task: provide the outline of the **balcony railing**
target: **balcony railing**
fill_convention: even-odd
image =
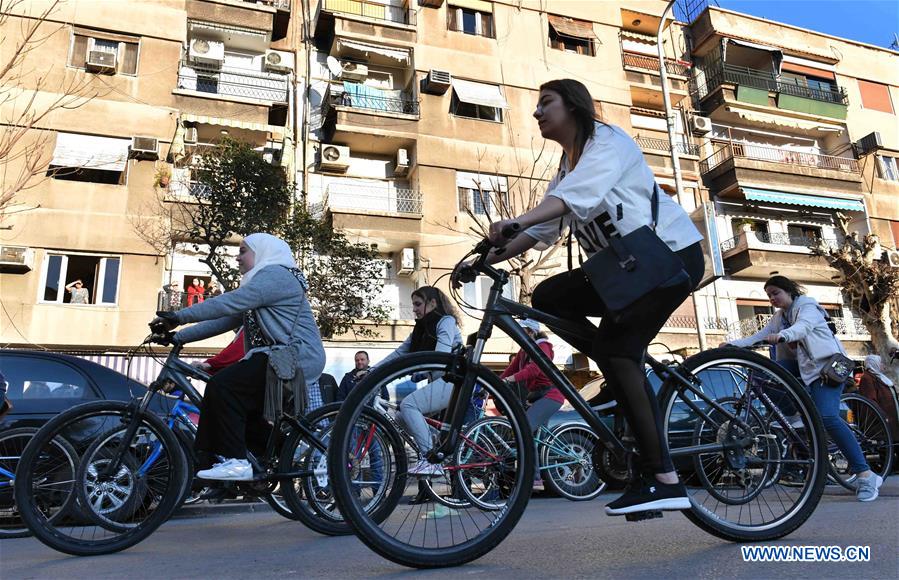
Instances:
[[[832,170],[848,173],[859,173],[859,165],[857,160],[850,158],[803,152],[780,148],[733,142],[715,142],[722,147],[701,162],[700,168],[703,173],[707,172],[728,159],[735,157],[784,164]]]
[[[622,59],[623,65],[644,70],[659,72],[660,68],[658,58],[653,56],[622,52]],[[666,73],[684,76],[689,75],[689,65],[665,58]]]
[[[687,315],[674,315],[667,320],[664,327],[670,328],[693,329],[697,329],[696,317]],[[703,318],[704,330],[727,330],[730,326],[728,319],[714,317]]]
[[[212,94],[274,102],[287,102],[288,86],[288,75],[228,67],[218,67],[181,60],[178,77],[178,88]]]
[[[765,244],[809,248],[822,246],[832,249],[839,247],[839,241],[836,239],[826,239],[783,233],[772,233],[755,231],[750,232],[758,242]],[[722,252],[727,252],[737,247],[746,233],[745,232],[720,244]]]
[[[837,86],[828,89],[797,84],[794,80],[781,77],[773,72],[728,64],[718,62],[705,71],[706,81],[706,91],[702,96],[711,92],[723,83],[732,83],[737,85],[766,90],[819,101],[847,105],[848,97],[845,89]]]
[[[377,2],[365,0],[324,0],[324,11],[347,14],[402,24],[416,25],[416,11],[406,6],[392,6]]]
[[[257,0],[257,2],[273,7],[279,10],[290,11],[291,4],[290,0]]]
[[[359,83],[350,83],[346,82],[338,85],[343,92],[331,91],[331,103],[336,106],[342,106],[371,111],[417,115],[419,115],[419,102],[406,92],[398,90],[385,90],[367,86]]]
[[[773,315],[769,314],[759,314],[750,318],[740,321],[729,326],[727,330],[727,338],[731,340],[750,336],[761,330],[770,320]],[[858,338],[869,337],[869,332],[860,319],[841,317],[831,317],[838,336]]]
[[[636,137],[635,140],[640,147],[645,150],[658,151],[670,151],[671,149],[668,139],[661,139],[642,137]],[[676,146],[679,152],[686,155],[699,156],[701,147],[683,142],[679,142]]]
[[[422,198],[420,192],[412,189],[396,188],[389,183],[382,187],[363,186],[350,183],[343,183],[335,182],[328,185],[322,204],[322,208],[383,212],[403,215],[413,217],[420,217],[422,213]]]

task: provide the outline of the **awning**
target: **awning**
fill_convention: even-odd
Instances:
[[[492,2],[484,0],[448,0],[449,5],[461,8],[469,9],[481,12],[492,14],[493,10]]]
[[[779,73],[784,57],[783,51],[778,48],[755,43],[753,42],[731,38],[726,38],[723,47],[722,61],[723,60],[727,62],[726,56],[727,50],[727,46],[731,44],[747,48],[769,52],[772,56],[774,64],[774,69]]]
[[[498,85],[486,84],[454,78],[452,80],[452,86],[459,100],[466,103],[485,106],[505,109],[510,108]]]
[[[485,191],[499,191],[504,192],[508,190],[507,178],[499,176],[475,173],[471,172],[456,171],[456,183],[457,187]]]
[[[594,32],[592,22],[580,20],[554,15],[548,15],[549,23],[556,32],[561,35],[581,39],[595,39],[597,38]]]
[[[792,72],[821,78],[825,78],[836,81],[834,65],[788,55],[784,55],[782,67],[782,71]]]
[[[353,40],[338,39],[338,48],[345,48],[367,53],[372,53],[387,57],[405,64],[409,64],[409,51],[405,49],[396,48],[365,43]]]
[[[59,132],[57,136],[56,145],[50,165],[71,168],[77,167],[109,171],[123,171],[127,161],[131,140]]]
[[[254,131],[267,132],[272,134],[272,139],[276,141],[282,140],[284,136],[285,127],[231,119],[220,118],[208,116],[183,113],[181,116],[181,122],[191,122],[201,124],[239,128]]]
[[[741,187],[742,192],[747,200],[754,201],[761,201],[811,207],[818,207],[837,210],[865,212],[865,207],[862,201],[853,199],[820,196],[753,188]]]
[[[840,125],[788,117],[784,115],[777,115],[734,106],[726,106],[726,110],[733,113],[750,122],[774,125],[798,129],[809,130],[827,131],[841,133],[846,129]]]

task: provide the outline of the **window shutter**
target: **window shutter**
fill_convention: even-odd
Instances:
[[[89,39],[87,36],[79,35],[75,34],[72,46],[72,51],[69,62],[70,66],[78,68],[84,68],[86,61],[86,55]]]
[[[861,95],[863,107],[869,109],[890,113],[894,113],[890,97],[888,85],[873,82],[860,79],[858,79],[858,84]]]
[[[120,51],[121,59],[119,67],[119,72],[130,75],[135,75],[137,71],[138,57],[138,49],[139,45],[134,43],[122,43],[123,48]]]

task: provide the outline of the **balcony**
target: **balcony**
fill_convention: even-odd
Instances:
[[[835,247],[839,241],[832,239],[818,240],[802,236],[794,236],[784,233],[774,233],[745,231],[721,244],[726,274],[743,278],[766,279],[775,271],[792,279],[805,282],[820,282],[837,274],[822,257],[813,255],[810,246],[819,244],[829,247]]]
[[[625,68],[631,68],[658,73],[660,70],[658,58],[648,55],[625,52],[622,52],[622,63]],[[665,58],[666,73],[686,77],[689,73],[690,65],[676,60]]]
[[[231,67],[218,67],[200,64],[183,59],[180,63],[176,93],[192,96],[205,96],[222,97],[242,101],[250,101],[264,103],[287,103],[288,88],[288,75]]]
[[[671,152],[670,142],[666,139],[662,139],[643,137],[635,137],[636,143],[645,151],[652,151]],[[677,150],[682,154],[687,155],[699,157],[701,147],[684,142],[676,143]]]
[[[727,328],[727,339],[732,340],[750,336],[763,328],[770,320],[773,315],[767,314],[760,314],[745,320],[740,321],[731,325]],[[837,336],[846,339],[865,340],[870,338],[869,333],[860,319],[841,317],[830,317],[836,329]]]
[[[696,330],[697,326],[696,317],[687,315],[672,315],[666,322],[662,328],[669,329]],[[724,318],[712,317],[702,318],[704,325],[706,331],[718,332],[725,331],[731,326],[728,320]]]
[[[327,185],[322,202],[322,209],[335,213],[344,213],[386,215],[392,215],[401,217],[422,218],[422,198],[420,192],[413,189],[403,188],[396,188],[393,183],[388,181],[379,186],[367,186],[348,183],[333,182]]]
[[[381,89],[354,82],[345,82],[341,83],[332,83],[329,88],[329,97],[327,101],[332,107],[345,107],[356,110],[371,112],[375,114],[384,113],[419,116],[419,101],[412,96],[412,92],[394,89]]]
[[[416,26],[416,10],[407,5],[399,6],[388,5],[382,2],[376,2],[365,0],[323,0],[322,12],[348,15],[405,25]]]
[[[783,148],[764,146],[734,142],[715,142],[714,146],[722,146],[708,157],[700,162],[702,173],[707,173],[731,158],[740,158],[765,162],[829,170],[856,175],[860,174],[858,161],[850,158],[797,151]]]

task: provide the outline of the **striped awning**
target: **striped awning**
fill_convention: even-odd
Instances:
[[[548,15],[550,25],[558,34],[572,38],[593,40],[597,38],[593,29],[593,23],[589,21],[579,20],[567,17],[552,15]]]
[[[742,187],[741,190],[747,200],[768,202],[811,207],[817,207],[838,210],[865,212],[865,207],[861,200],[834,197],[830,197],[752,188]]]
[[[273,140],[278,141],[283,140],[284,136],[285,127],[271,125],[233,119],[228,119],[202,115],[196,115],[188,113],[182,113],[181,118],[181,122],[188,122],[246,129],[247,130],[271,133]]]

